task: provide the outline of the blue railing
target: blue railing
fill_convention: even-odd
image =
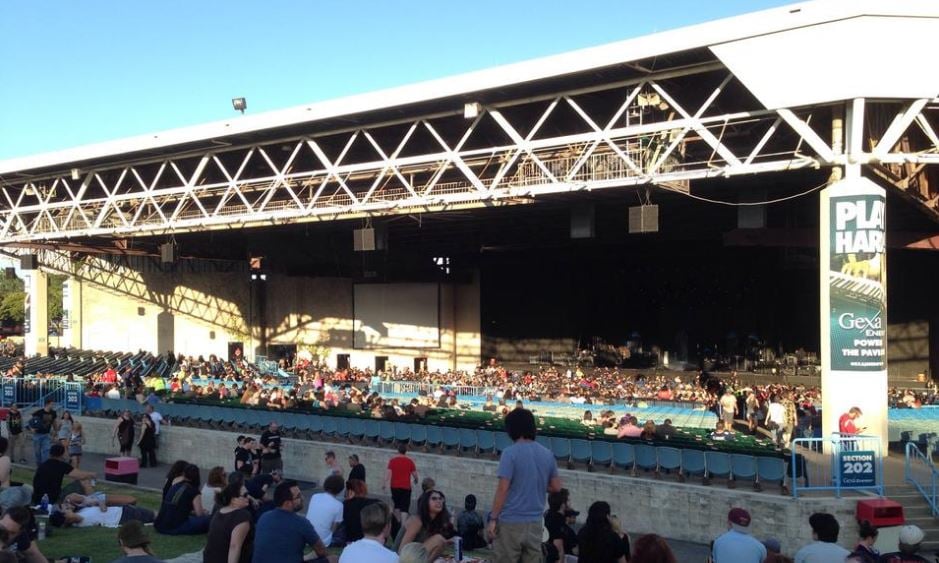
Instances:
[[[937,487],[939,487],[939,471],[928,456],[921,452],[916,444],[907,442],[905,453],[905,464],[904,473],[905,481],[914,486],[925,499],[929,505],[933,516],[939,516],[939,505],[937,495]]]
[[[880,437],[859,435],[845,436],[834,434],[828,437],[814,438],[800,438],[793,441],[790,467],[791,473],[792,495],[797,498],[801,492],[816,491],[833,491],[836,497],[840,498],[842,491],[870,491],[880,496],[884,496],[884,472]]]
[[[61,379],[49,378],[1,378],[0,383],[1,390],[0,395],[0,407],[6,407],[15,403],[24,408],[29,408],[35,406],[43,406],[46,400],[51,399],[59,406],[73,413],[81,414],[83,405],[83,384],[79,382],[72,382]]]

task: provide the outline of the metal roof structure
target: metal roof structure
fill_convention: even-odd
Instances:
[[[119,238],[527,203],[550,194],[644,185],[686,194],[693,180],[863,163],[870,174],[900,190],[938,218],[939,76],[921,61],[939,30],[939,5],[915,0],[846,2],[823,0],[793,5],[463,75],[272,112],[0,162],[0,244],[50,243],[99,237]]]

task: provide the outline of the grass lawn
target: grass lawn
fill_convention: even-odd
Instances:
[[[107,563],[121,556],[117,540],[117,529],[92,526],[91,528],[50,528],[51,532],[47,538],[39,542],[39,548],[45,556],[53,560],[66,555],[81,555],[90,556],[95,563]],[[159,559],[170,559],[183,554],[201,550],[205,543],[205,536],[165,536],[157,533],[149,525],[147,529],[153,542],[151,547]],[[144,490],[105,483],[99,480],[97,486],[99,490],[116,494],[132,495],[138,499],[138,505],[149,508],[155,511],[159,508],[159,493]],[[13,473],[13,480],[32,483],[33,470],[16,467]]]

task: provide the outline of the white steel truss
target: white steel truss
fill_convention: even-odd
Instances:
[[[711,63],[623,82],[483,105],[478,115],[466,120],[458,107],[454,111],[260,142],[83,169],[78,181],[66,170],[49,176],[0,181],[0,243],[59,240],[95,236],[128,236],[170,233],[522,203],[548,194],[649,185],[687,193],[691,180],[841,165],[859,160],[904,190],[930,166],[939,165],[939,99],[860,104],[867,112],[896,113],[879,128],[864,115],[869,151],[846,156],[831,139],[831,115],[839,106],[763,109],[732,74],[718,64]],[[918,198],[934,211],[938,210],[934,186],[919,190]]]

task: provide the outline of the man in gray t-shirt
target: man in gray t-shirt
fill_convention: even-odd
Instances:
[[[514,443],[502,452],[498,470],[499,479],[489,520],[488,530],[493,539],[493,546],[496,561],[540,562],[542,558],[541,543],[544,513],[547,493],[560,491],[561,484],[555,459],[552,452],[535,441],[536,427],[534,416],[530,411],[517,407],[505,418],[505,429]]]

